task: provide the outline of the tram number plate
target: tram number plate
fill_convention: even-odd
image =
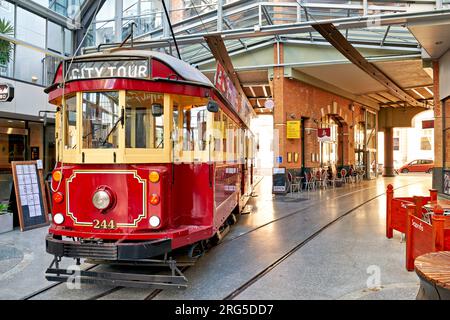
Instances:
[[[110,220],[109,222],[106,220],[102,220],[102,221],[95,219],[94,221],[93,219],[94,229],[109,229],[109,230],[118,228],[117,227],[117,225],[114,220]]]

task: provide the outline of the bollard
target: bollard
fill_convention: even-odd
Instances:
[[[434,251],[443,251],[444,249],[445,233],[445,218],[443,215],[443,209],[438,206],[436,206],[434,210],[434,215],[432,216],[432,220],[434,247]],[[436,211],[437,208],[440,211]]]
[[[393,230],[391,226],[392,216],[392,202],[394,195],[394,189],[393,187],[390,183],[387,187],[386,196],[387,200],[386,207],[386,237],[390,239],[391,238],[393,237]]]
[[[437,200],[438,190],[436,189],[429,189],[430,195],[430,202],[436,202]]]
[[[414,196],[413,198],[415,206],[415,216],[419,218],[422,218],[422,209],[423,197],[419,196]]]

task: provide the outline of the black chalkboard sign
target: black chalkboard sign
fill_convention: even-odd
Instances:
[[[11,162],[14,182],[14,189],[17,206],[17,211],[19,219],[21,232],[31,229],[47,225],[49,224],[48,211],[46,200],[43,196],[45,191],[43,179],[42,170],[37,168],[37,161],[25,161],[15,162]]]
[[[283,194],[287,192],[287,183],[286,168],[284,167],[276,167],[278,168],[273,168],[273,193],[283,193]]]

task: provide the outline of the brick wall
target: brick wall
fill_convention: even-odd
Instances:
[[[339,156],[343,155],[343,159],[339,159],[337,165],[343,164],[347,165],[355,163],[354,146],[354,126],[360,121],[364,121],[363,117],[362,106],[347,99],[304,83],[294,79],[288,79],[283,76],[284,68],[278,67],[274,69],[274,77],[271,84],[273,89],[273,95],[275,104],[274,111],[274,130],[279,129],[279,153],[283,158],[283,163],[279,165],[289,168],[301,168],[301,152],[305,152],[305,163],[306,167],[316,167],[320,165],[318,157],[320,153],[320,145],[317,138],[317,130],[321,118],[329,114],[339,119],[344,125],[339,131],[338,141],[340,141],[338,148],[342,149],[338,154]],[[286,121],[295,119],[298,120],[302,118],[307,118],[304,123],[305,133],[305,151],[301,150],[301,139],[286,139]],[[300,154],[298,163],[287,163],[287,152],[297,152]]]
[[[450,128],[450,122],[449,118],[450,112],[450,99],[446,99],[443,104],[443,108],[445,108],[445,118],[443,119],[444,123],[445,133],[445,143],[444,168],[450,168],[450,151],[449,153],[450,147],[450,130],[447,129]],[[435,127],[435,133],[437,130],[438,134],[442,134]],[[435,154],[437,154],[437,152],[435,149]],[[440,151],[442,152],[442,148]]]

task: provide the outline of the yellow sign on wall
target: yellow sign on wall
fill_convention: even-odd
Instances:
[[[299,121],[287,121],[287,127],[286,125],[287,131],[286,136],[287,134],[287,139],[300,139],[301,137],[300,129],[301,127],[301,122]]]

